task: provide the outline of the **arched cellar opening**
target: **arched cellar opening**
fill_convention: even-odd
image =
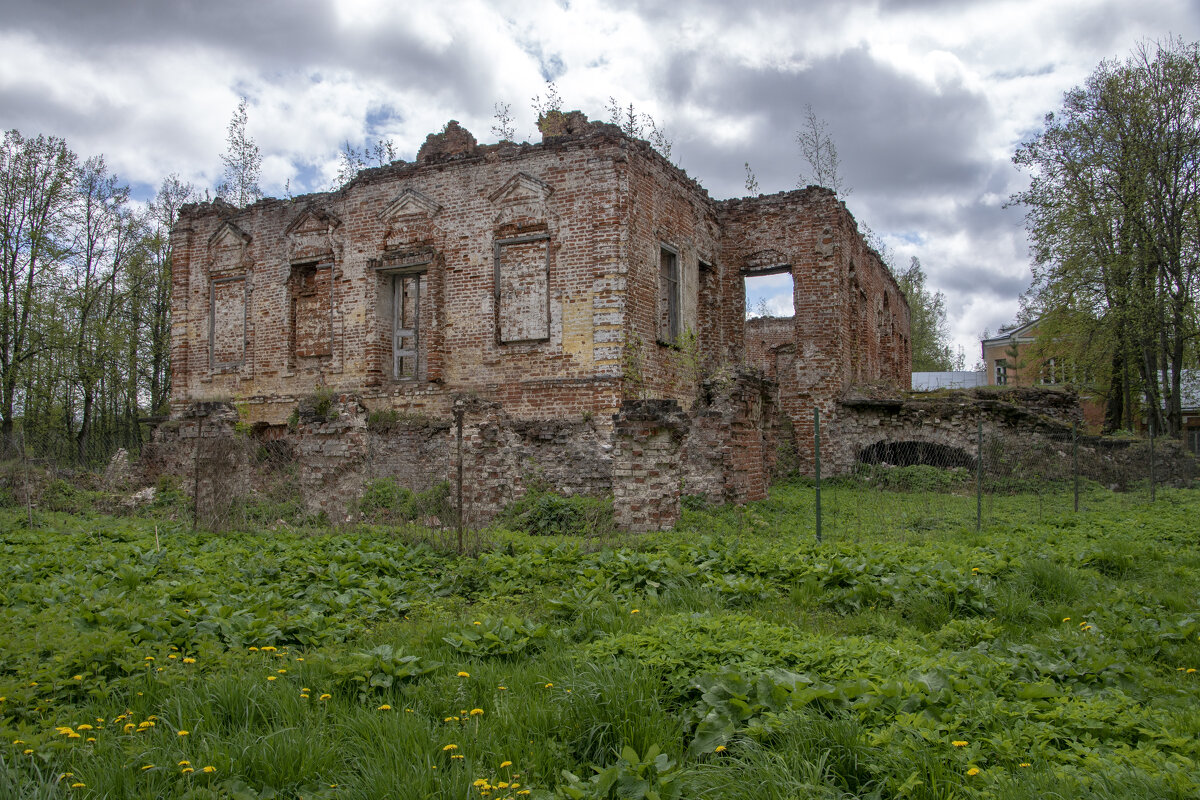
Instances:
[[[910,441],[880,441],[866,447],[859,452],[858,459],[859,463],[899,466],[927,465],[942,468],[974,468],[976,464],[974,456],[962,449],[946,445],[928,442],[908,440]]]

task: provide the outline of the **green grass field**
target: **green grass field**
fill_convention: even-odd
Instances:
[[[32,531],[22,510],[0,510],[0,795],[15,798],[519,798],[672,798],[1013,797],[1196,798],[1200,784],[1200,490],[1163,490],[1154,506],[1091,490],[1086,514],[1024,495],[990,498],[986,525],[975,533],[972,500],[951,498],[952,514],[934,495],[835,490],[823,544],[813,541],[812,489],[794,484],[749,507],[686,512],[675,532],[602,542],[486,530],[471,557],[441,551],[435,532],[374,527],[328,533],[282,527],[226,534],[198,533],[159,518],[39,513]]]

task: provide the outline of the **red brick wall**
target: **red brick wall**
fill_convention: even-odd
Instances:
[[[835,422],[838,398],[854,384],[881,383],[896,389],[907,387],[911,373],[908,306],[893,277],[859,234],[854,219],[831,191],[816,186],[801,190],[719,203],[718,217],[723,233],[722,256],[727,297],[719,323],[734,337],[738,328],[745,330],[743,355],[747,362],[773,375],[779,384],[780,409],[792,419],[802,468],[812,468],[813,408],[819,408],[827,422]],[[792,273],[795,315],[792,319],[794,348],[783,346],[782,322],[745,323],[744,275],[776,273],[783,266]]]

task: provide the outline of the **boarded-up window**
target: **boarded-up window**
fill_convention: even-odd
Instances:
[[[239,367],[244,359],[246,331],[246,284],[244,277],[212,279],[210,295],[210,364],[212,369],[230,369]]]
[[[498,241],[495,246],[495,294],[498,340],[503,343],[544,340],[549,338],[549,238],[546,234]]]
[[[658,338],[660,342],[675,343],[681,332],[681,320],[680,307],[681,303],[679,262],[678,255],[674,250],[664,246],[660,248],[659,283],[659,311]]]
[[[330,285],[332,271],[330,265],[294,267],[292,278],[292,312],[294,355],[299,358],[327,356],[332,355]]]
[[[392,351],[393,357],[392,372],[394,379],[414,379],[419,377],[421,368],[420,347],[420,314],[424,284],[424,273],[399,273],[390,277],[392,320]]]

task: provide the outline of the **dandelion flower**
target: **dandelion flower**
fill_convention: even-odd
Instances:
[[[480,716],[484,714],[484,710],[480,708],[475,708],[470,711],[470,716]]]
[[[1032,765],[1028,762],[1021,762],[1018,766],[1022,768],[1027,768],[1031,766]]]
[[[131,722],[125,724],[123,728],[124,732],[128,733],[132,731],[136,726]]]
[[[968,742],[963,740],[956,740],[951,742],[954,747],[964,747],[968,745]]]
[[[12,742],[13,746],[24,744],[26,743],[23,740],[17,739]]]
[[[1198,671],[1194,668],[1189,668],[1186,670],[1186,674],[1192,674]]]
[[[154,768],[154,764],[147,764],[145,765],[144,765],[140,768],[142,771],[146,771]]]
[[[275,652],[277,648],[273,646],[265,646],[260,650],[263,652]]]
[[[196,663],[196,659],[192,657],[184,657],[181,661],[185,664],[192,664]]]
[[[189,731],[185,730],[179,730],[177,733],[178,736],[183,737],[189,735]]]
[[[73,739],[82,738],[80,734],[73,732],[70,733],[66,735],[69,739]]]
[[[498,685],[498,690],[502,691],[506,691],[508,687],[501,685],[499,687]]]
[[[1071,617],[1064,617],[1063,619],[1062,617],[1062,622],[1067,622],[1071,621]]]
[[[971,571],[976,574],[980,572],[980,570],[978,567],[974,567]]]
[[[82,681],[84,676],[80,675],[76,675],[71,678],[76,681]]]
[[[966,774],[969,776],[974,776],[979,774],[981,770],[977,767],[973,767],[968,769]]]
[[[509,788],[509,783],[504,781],[499,781],[495,786],[500,789],[504,789]]]
[[[461,754],[452,754],[451,757],[453,759],[465,759],[465,756]]]
[[[279,674],[286,674],[287,670],[285,669],[278,669],[277,672]]]
[[[470,676],[468,672],[462,671],[457,672],[457,677],[465,678],[469,678]]]
[[[474,620],[473,625],[480,626],[482,623],[479,621],[475,621]]]
[[[211,774],[216,772],[216,767],[209,765],[202,768],[202,772],[207,774]]]
[[[71,784],[71,788],[76,789],[81,788],[85,788],[87,784],[80,782],[76,782]]]
[[[457,750],[458,748],[457,744],[447,744],[442,748],[443,752]]]
[[[93,743],[97,740],[96,739],[95,737],[87,737],[85,741],[89,743]]]
[[[630,613],[632,614],[636,614],[640,613],[640,610],[636,608],[633,608]]]
[[[260,649],[254,646],[251,646],[247,649],[251,652],[256,652]]]
[[[319,699],[320,701],[324,701],[330,699],[331,699],[331,695],[327,693],[319,695]]]
[[[718,753],[725,752],[727,749],[725,745],[718,745],[714,750],[714,752]]]
[[[267,681],[273,681],[277,680],[277,676],[267,676]]]
[[[173,653],[168,655],[168,659],[172,660],[176,660],[178,658],[177,654]]]
[[[191,762],[185,759],[178,762],[177,765],[182,767],[183,766],[190,766]]]
[[[24,755],[29,755],[33,754],[34,751],[31,749],[25,749],[23,752]]]
[[[301,699],[309,699],[310,695],[307,693],[301,693],[300,696]]]
[[[506,760],[500,763],[499,768],[503,769],[512,765],[511,761]]]
[[[146,656],[143,661],[151,662],[155,661],[155,657],[153,656]]]
[[[77,726],[76,730],[83,731],[87,731],[95,729],[91,724],[84,723]]]
[[[190,774],[194,772],[194,769],[190,767],[185,767],[181,770],[181,774]]]
[[[388,704],[384,704],[380,705],[377,709],[377,710],[386,711],[392,710],[392,707]]]

